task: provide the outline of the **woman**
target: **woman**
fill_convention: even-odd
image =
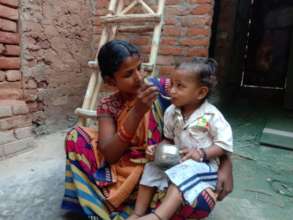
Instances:
[[[135,201],[135,193],[143,168],[145,146],[161,142],[163,131],[163,113],[170,103],[160,95],[166,95],[167,80],[153,78],[149,79],[152,86],[143,83],[144,76],[140,71],[141,60],[138,50],[132,45],[124,41],[114,40],[105,44],[101,49],[98,56],[100,71],[105,82],[117,88],[117,92],[102,99],[97,109],[99,131],[98,135],[93,129],[78,127],[69,132],[66,139],[66,152],[67,158],[65,188],[65,194],[62,207],[80,211],[89,216],[97,216],[101,219],[126,219],[131,212]],[[232,189],[232,166],[229,157],[222,157],[220,165],[217,189],[219,193],[219,199],[224,198]],[[192,208],[184,205],[173,218],[180,217],[185,219],[189,217],[196,217],[198,211],[202,211],[202,207]],[[153,209],[160,203],[164,193],[158,193],[152,204]]]

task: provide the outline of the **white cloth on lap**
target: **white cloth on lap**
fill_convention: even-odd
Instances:
[[[195,200],[201,192],[207,188],[215,189],[217,181],[217,170],[208,164],[206,163],[199,162],[189,159],[165,171],[167,175],[169,180],[175,185],[176,185],[181,192],[185,201],[190,205],[194,205]]]

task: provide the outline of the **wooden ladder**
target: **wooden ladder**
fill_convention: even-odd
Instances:
[[[151,49],[148,62],[142,64],[142,69],[154,75],[159,46],[161,32],[163,24],[163,15],[165,4],[165,0],[156,0],[157,6],[157,11],[156,12],[143,0],[138,0],[128,1],[130,2],[127,6],[123,0],[110,0],[108,8],[108,14],[99,18],[103,26],[103,30],[101,36],[98,49],[96,54],[94,60],[88,62],[88,65],[95,70],[91,75],[84,99],[82,106],[82,108],[77,108],[75,112],[79,117],[79,125],[88,126],[89,119],[96,119],[96,112],[95,110],[99,92],[102,82],[102,78],[100,72],[98,72],[98,62],[97,58],[99,50],[106,42],[115,38],[117,32],[128,33],[132,33],[153,32]],[[137,6],[140,5],[144,13],[134,14],[128,13]]]

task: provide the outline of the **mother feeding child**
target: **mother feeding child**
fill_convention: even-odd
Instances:
[[[144,165],[147,161],[145,151],[147,147],[161,142],[164,138],[164,126],[163,122],[164,112],[171,102],[164,97],[169,95],[170,80],[163,78],[148,78],[146,84],[144,80],[145,76],[140,70],[141,62],[140,55],[136,47],[125,41],[119,40],[114,40],[105,44],[100,50],[98,56],[99,67],[103,78],[106,83],[117,88],[117,92],[101,99],[97,108],[98,124],[98,132],[94,129],[79,126],[69,131],[66,137],[66,166],[65,193],[62,205],[63,208],[80,212],[93,219],[126,219],[132,214],[131,218],[138,217],[138,213],[133,212],[136,199],[137,191],[144,168]],[[148,205],[150,214],[141,218],[158,220],[163,219],[194,219],[206,217],[214,206],[214,199],[208,193],[192,205],[185,202],[184,197],[178,208],[165,216],[157,215],[156,208],[169,199],[165,197],[167,188],[157,191]],[[217,200],[221,200],[233,190],[232,165],[231,160],[228,154],[223,154],[220,158],[216,185],[214,194],[217,195]]]

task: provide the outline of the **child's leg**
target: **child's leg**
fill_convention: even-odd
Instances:
[[[142,185],[139,185],[139,188],[134,211],[130,217],[128,218],[129,220],[136,219],[139,217],[143,216],[146,212],[149,206],[155,192],[156,192],[156,188]]]
[[[171,218],[175,213],[180,206],[182,202],[182,198],[181,194],[175,185],[173,185],[173,184],[169,186],[167,193],[162,203],[154,212],[143,217],[139,218],[139,220],[166,220]]]

